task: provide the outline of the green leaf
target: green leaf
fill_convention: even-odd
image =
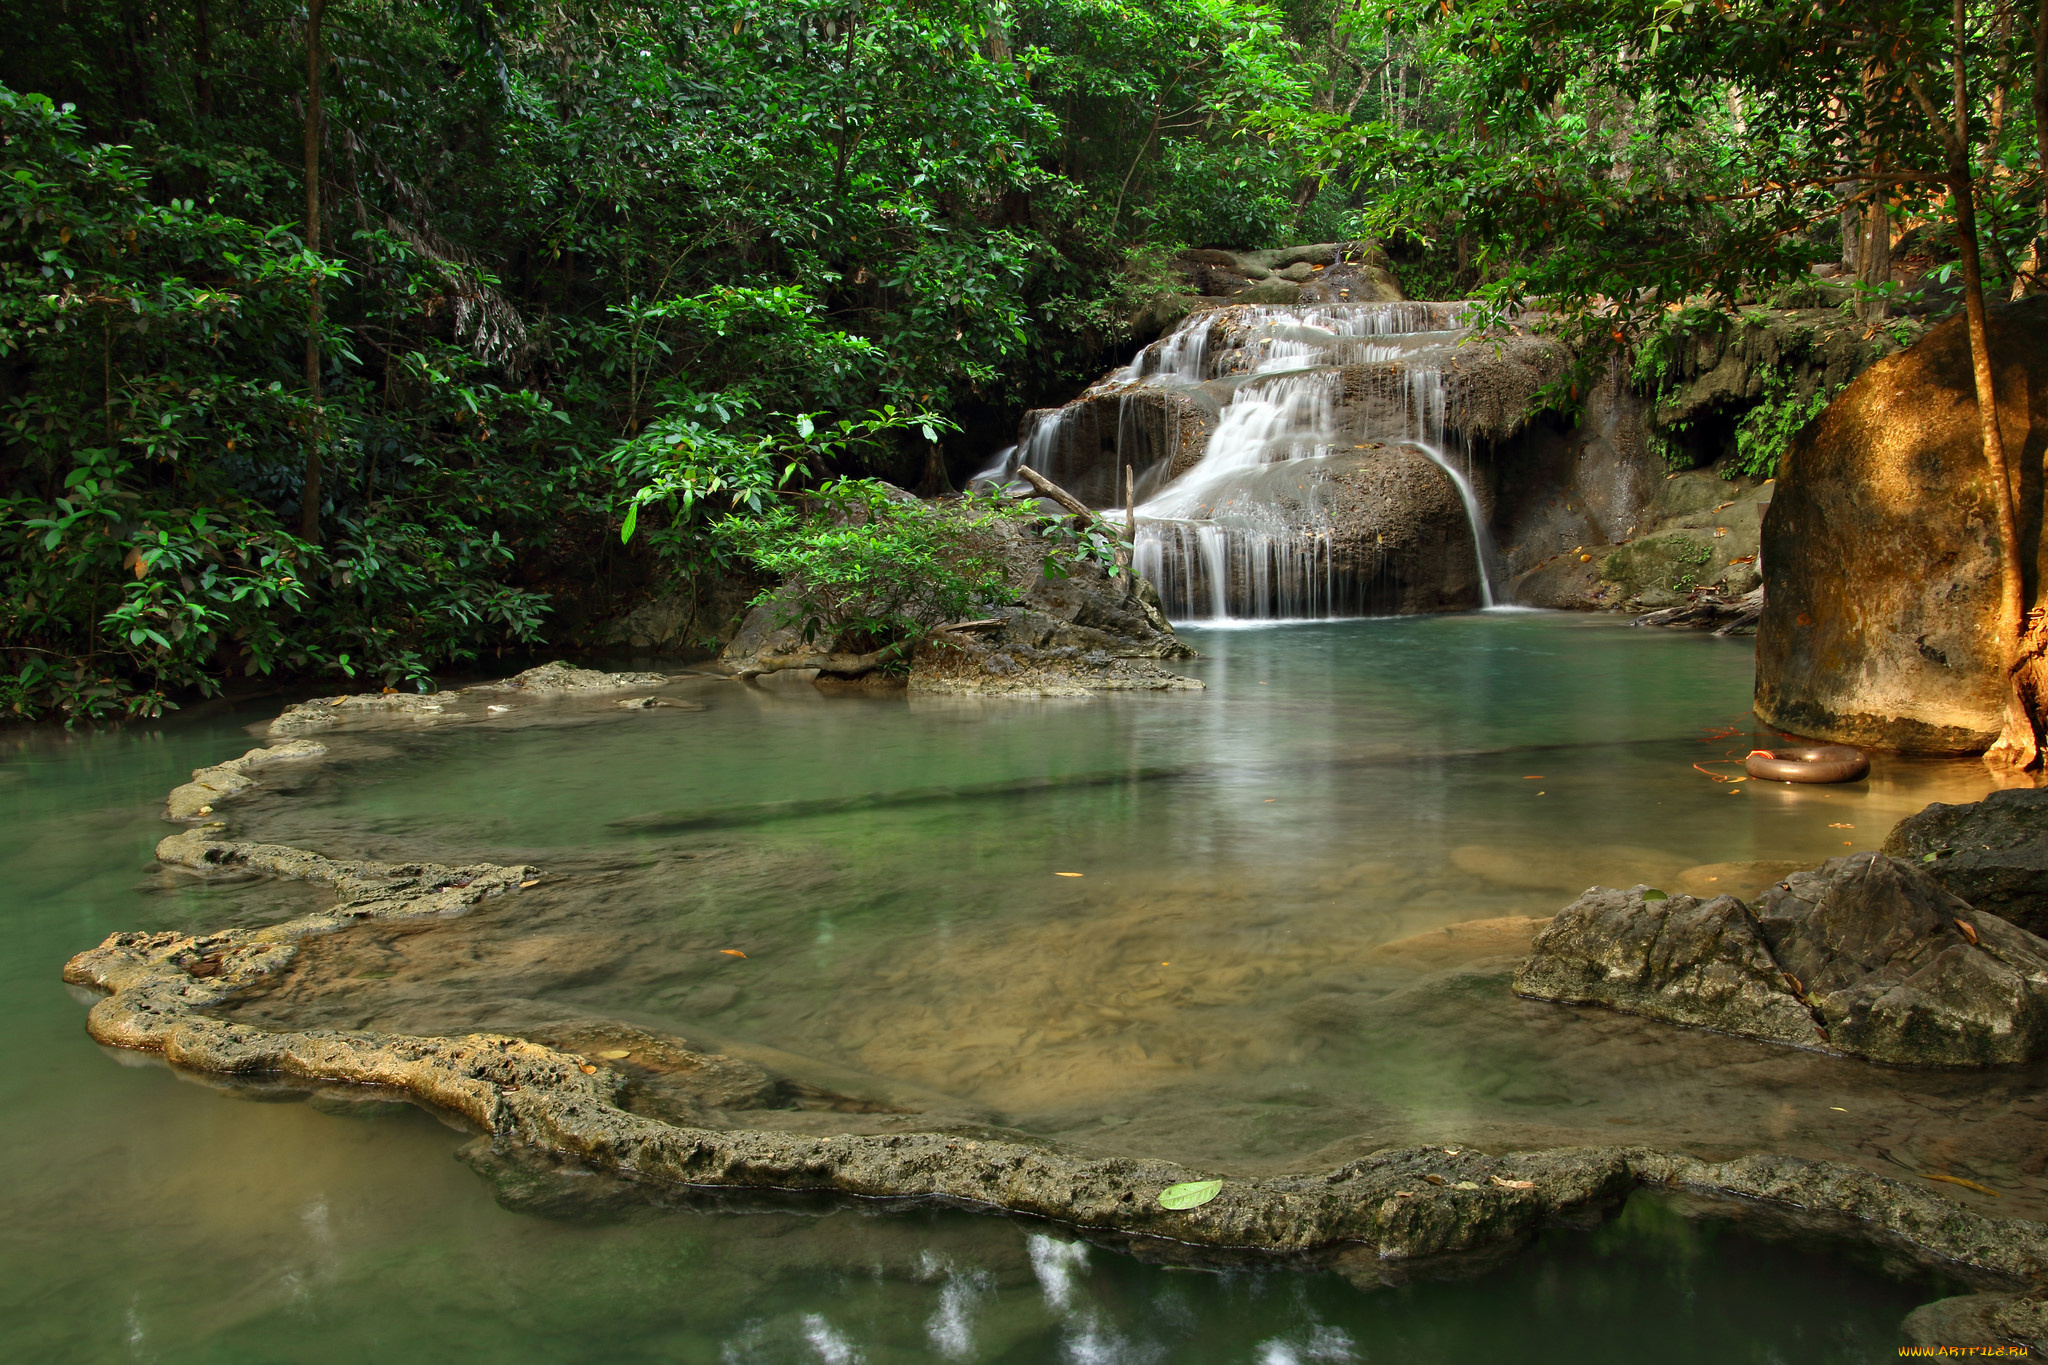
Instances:
[[[639,506],[637,502],[630,506],[623,523],[621,534],[622,543],[630,542],[636,528]]]
[[[1180,1183],[1170,1186],[1159,1192],[1158,1201],[1163,1208],[1178,1211],[1192,1209],[1206,1204],[1216,1198],[1222,1187],[1220,1179]]]
[[[1668,893],[1657,889],[1647,889],[1642,894],[1643,901],[1664,900],[1669,899]]]

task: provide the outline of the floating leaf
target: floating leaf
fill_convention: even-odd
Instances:
[[[2002,1198],[2000,1192],[1972,1180],[1943,1173],[1922,1173],[1924,1179],[1953,1184],[1996,1198]]]
[[[1835,829],[1852,829],[1856,826],[1850,823],[1831,823],[1828,828]]]
[[[1075,878],[1082,877],[1084,874],[1077,872],[1056,872],[1054,875],[1062,877]]]
[[[540,878],[535,878],[522,881],[519,885],[521,889],[527,889],[539,884]]]
[[[603,1051],[596,1055],[607,1060],[623,1060],[631,1055],[629,1050],[620,1049]]]
[[[739,950],[729,949],[719,950],[721,954],[728,955],[744,959],[747,955],[743,952]]]
[[[1158,1197],[1159,1204],[1166,1209],[1178,1211],[1191,1209],[1204,1205],[1217,1197],[1222,1187],[1220,1179],[1179,1183],[1168,1187],[1161,1191]]]
[[[1664,900],[1669,899],[1668,893],[1654,888],[1645,890],[1642,894],[1643,901]]]

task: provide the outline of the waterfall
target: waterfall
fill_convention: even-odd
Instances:
[[[1200,462],[1150,495],[1139,505],[1136,565],[1159,589],[1170,615],[1180,620],[1291,619],[1358,615],[1373,612],[1383,568],[1342,543],[1325,510],[1330,469],[1354,451],[1393,443],[1421,454],[1444,473],[1456,490],[1470,537],[1480,606],[1494,606],[1496,559],[1462,441],[1447,426],[1443,366],[1463,332],[1462,304],[1411,303],[1239,308],[1222,315],[1199,313],[1104,383],[1130,391],[1175,384],[1228,389],[1219,418]]]

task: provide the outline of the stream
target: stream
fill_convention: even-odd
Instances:
[[[1388,1145],[1644,1143],[1718,1158],[1761,1149],[1965,1178],[2006,1191],[1987,1211],[2048,1216],[2038,1070],[1911,1074],[1613,1015],[1514,1000],[1505,982],[1539,918],[1594,883],[1752,896],[1793,867],[1876,845],[1895,821],[1933,800],[1976,800],[1990,786],[1980,763],[1877,757],[1870,781],[1832,789],[1723,782],[1752,742],[1750,643],[1630,629],[1608,617],[1489,613],[1186,631],[1206,692],[1071,701],[844,696],[703,677],[664,690],[703,707],[606,713],[524,702],[487,722],[366,732],[236,809],[246,836],[352,856],[537,863],[547,880],[453,922],[368,928],[311,942],[282,984],[233,1007],[249,1023],[442,1033],[616,1019],[754,1062],[791,1084],[793,1104],[722,1112],[724,1123],[799,1132],[995,1131],[1248,1175],[1325,1168]],[[1484,1275],[1368,1290],[1329,1266],[1172,1266],[1089,1243],[1071,1229],[954,1211],[729,1199],[513,1212],[453,1156],[469,1138],[406,1104],[230,1087],[92,1045],[57,969],[113,929],[202,928],[283,919],[324,903],[309,886],[174,875],[151,865],[164,794],[193,768],[242,752],[279,709],[272,703],[103,733],[13,732],[0,767],[0,860],[16,947],[0,965],[13,1062],[0,1082],[0,1129],[16,1173],[0,1192],[0,1350],[8,1360],[291,1361],[1083,1362],[1866,1361],[1889,1357],[1904,1313],[1956,1287],[1777,1230],[1754,1210],[1641,1193],[1599,1228],[1558,1228]]]

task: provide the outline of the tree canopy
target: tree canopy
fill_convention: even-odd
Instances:
[[[0,96],[0,714],[149,713],[236,676],[285,670],[412,686],[490,651],[576,639],[606,591],[727,570],[766,542],[715,528],[850,475],[939,489],[1007,440],[1024,408],[1063,398],[1135,343],[1130,320],[1183,248],[1383,238],[1412,297],[1479,296],[1504,313],[1532,300],[1625,344],[1680,299],[1737,300],[1839,260],[1862,278],[1864,313],[1948,305],[1963,252],[1950,226],[1967,199],[1992,292],[2031,286],[2042,263],[2041,70],[2048,19],[2003,0],[987,0],[704,0],[698,3],[326,0],[76,0],[54,10],[6,1]]]

